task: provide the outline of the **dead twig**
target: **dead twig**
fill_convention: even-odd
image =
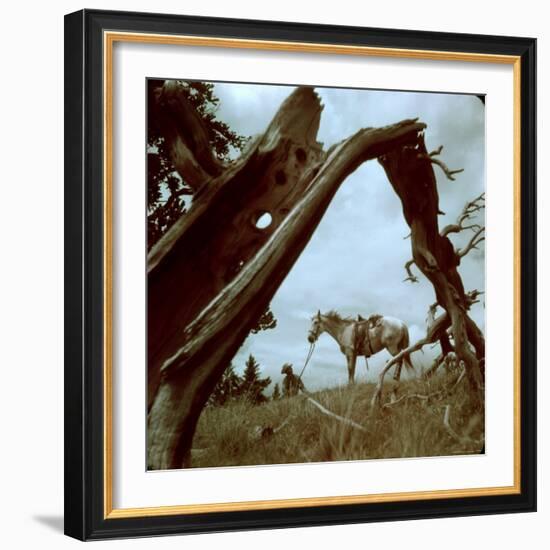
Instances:
[[[476,289],[473,290],[468,292],[465,294],[469,308],[472,304],[479,303],[479,301],[478,297],[483,294],[484,294],[484,291],[480,291]]]
[[[466,203],[455,224],[447,225],[441,232],[441,236],[446,236],[452,233],[457,233],[461,231],[471,229],[475,231],[482,227],[480,224],[474,223],[467,225],[464,223],[471,221],[473,217],[477,215],[477,213],[485,208],[485,193],[482,193],[477,197]]]
[[[413,283],[417,283],[419,282],[418,277],[417,277],[413,274],[411,270],[411,266],[415,263],[414,259],[410,259],[404,266],[406,271],[408,275],[403,281],[403,282],[410,281]]]
[[[444,388],[440,390],[435,391],[428,394],[407,394],[403,396],[398,399],[385,404],[381,407],[384,409],[389,408],[403,401],[407,401],[412,399],[416,399],[420,400],[425,401],[436,398],[443,398],[447,397],[453,393],[454,391],[462,381],[466,373],[465,368],[462,368],[461,372],[453,384],[449,387]]]
[[[308,401],[324,414],[333,418],[344,424],[348,425],[363,432],[368,432],[368,430],[359,424],[348,418],[343,417],[338,415],[327,409],[322,405],[310,396],[308,393],[304,392],[304,395]]]
[[[419,158],[423,158],[440,167],[446,176],[449,180],[454,181],[455,179],[454,175],[460,173],[464,171],[464,169],[451,170],[444,162],[439,159],[435,157],[441,153],[443,147],[442,144],[439,148],[431,152],[427,155],[423,154],[419,155]]]
[[[474,234],[468,243],[464,248],[457,250],[457,255],[461,258],[465,256],[469,252],[473,249],[477,249],[477,247],[481,242],[485,240],[484,231],[485,233],[485,227],[480,227]]]
[[[440,393],[440,391],[431,393],[427,395],[417,394],[408,394],[404,395],[397,399],[384,404],[382,407],[384,409],[389,408],[400,403],[400,402],[415,399],[417,399],[422,401],[426,401]]]

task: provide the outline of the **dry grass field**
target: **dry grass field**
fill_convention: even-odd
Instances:
[[[484,448],[484,420],[481,414],[471,409],[468,384],[464,379],[449,396],[424,399],[405,399],[371,413],[369,404],[375,388],[373,383],[361,383],[324,390],[311,394],[314,399],[330,411],[361,425],[365,431],[350,426],[322,413],[302,395],[268,402],[254,407],[243,400],[236,400],[223,407],[207,407],[202,413],[193,444],[192,458],[193,466],[198,468],[211,467],[315,462],[437,456],[480,453]],[[398,397],[410,394],[429,394],[452,385],[457,376],[442,373],[429,380],[410,380],[400,382]],[[388,403],[393,382],[388,380],[385,386],[383,402]],[[447,427],[444,422],[446,406],[450,405]]]

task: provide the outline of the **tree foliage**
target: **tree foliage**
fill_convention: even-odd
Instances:
[[[257,325],[251,330],[251,333],[255,334],[263,330],[274,329],[277,325],[277,321],[274,316],[274,315],[269,307],[262,315],[258,321]]]
[[[243,382],[241,388],[241,395],[253,404],[260,404],[268,400],[263,391],[271,384],[271,380],[269,377],[263,378],[260,377],[260,369],[258,363],[252,354],[250,354],[246,362],[243,377]]]
[[[223,406],[233,399],[245,399],[249,401],[253,404],[259,404],[267,401],[269,399],[264,395],[264,391],[271,383],[270,377],[262,378],[259,365],[253,355],[250,354],[245,364],[245,369],[242,376],[237,374],[232,364],[228,367],[215,387],[208,401],[209,405],[214,406]],[[280,390],[277,386],[277,390],[280,395]]]
[[[228,368],[224,372],[221,378],[218,382],[209,398],[208,404],[212,406],[224,406],[226,403],[240,395],[240,390],[243,380],[235,371],[234,367],[231,363]]]
[[[268,398],[264,393],[265,389],[272,383],[270,377],[262,378],[259,365],[254,356],[250,354],[245,364],[245,369],[243,375],[239,376],[236,372],[232,363],[225,371],[215,387],[207,403],[211,406],[223,406],[233,399],[244,399],[249,401],[255,405],[266,402]],[[275,391],[280,395],[280,388],[276,384]]]
[[[274,400],[275,401],[280,399],[281,398],[281,394],[279,385],[280,384],[276,383],[272,394],[272,400]]]
[[[152,247],[186,211],[193,191],[174,168],[167,150],[165,139],[156,123],[155,116],[148,116],[147,158],[148,188],[147,200],[148,228],[148,249]],[[248,140],[248,137],[238,135],[224,122],[215,117],[219,106],[219,100],[214,93],[213,83],[180,81],[181,91],[196,109],[207,131],[211,149],[219,160],[227,161],[233,153],[241,150]],[[153,105],[158,90],[164,85],[164,80],[150,79],[148,83],[148,104]],[[149,114],[154,110],[149,109]]]

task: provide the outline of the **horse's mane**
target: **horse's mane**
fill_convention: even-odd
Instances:
[[[349,316],[342,316],[336,310],[331,310],[322,315],[334,322],[352,323],[358,320],[368,322],[371,326],[375,326],[384,317],[380,314],[371,314],[368,318],[364,318],[360,315],[356,318]]]
[[[340,315],[337,311],[333,310],[331,310],[323,314],[326,317],[333,321],[340,322],[352,322],[355,320],[349,316],[344,317]]]

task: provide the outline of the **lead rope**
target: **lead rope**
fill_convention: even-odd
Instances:
[[[301,379],[303,374],[310,360],[314,350],[315,345],[315,341],[310,344],[310,348],[308,352],[308,354],[303,367],[298,378],[300,381]]]
[[[354,427],[362,431],[367,432],[368,430],[359,424],[348,418],[342,417],[334,413],[327,409],[313,398],[304,388],[301,391],[307,400],[319,410],[324,414],[329,416],[343,423]],[[311,344],[306,360],[298,378],[300,380],[310,360],[314,350],[316,341]]]

